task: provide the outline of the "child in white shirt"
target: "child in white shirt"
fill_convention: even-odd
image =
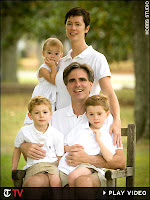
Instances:
[[[33,120],[34,123],[30,125],[22,127],[18,133],[15,140],[15,146],[12,159],[12,171],[17,169],[21,153],[19,148],[23,142],[28,142],[44,144],[42,148],[46,151],[46,155],[43,159],[35,160],[28,157],[27,158],[27,163],[25,167],[22,169],[26,170],[26,174],[24,182],[24,187],[25,185],[26,180],[31,177],[29,176],[34,176],[38,175],[42,173],[47,174],[50,184],[51,187],[61,187],[61,180],[60,180],[58,168],[57,169],[58,162],[63,155],[64,153],[64,147],[63,134],[61,133],[50,125],[49,121],[51,118],[52,114],[50,101],[46,98],[41,96],[32,97],[28,105],[28,114],[29,118]]]
[[[103,95],[95,95],[88,98],[85,103],[86,110],[86,114],[89,121],[88,123],[84,123],[81,127],[81,125],[76,127],[69,133],[68,134],[65,139],[65,152],[66,152],[62,158],[61,159],[58,168],[59,170],[68,175],[68,183],[70,187],[74,187],[75,180],[80,176],[83,175],[87,175],[92,173],[96,170],[101,181],[101,186],[103,187],[105,186],[104,169],[100,168],[98,168],[92,165],[87,163],[83,163],[76,167],[68,166],[66,162],[66,158],[67,152],[74,151],[75,151],[76,147],[81,146],[87,154],[92,155],[96,155],[101,154],[103,157],[107,162],[111,161],[112,158],[115,153],[115,147],[114,147],[112,138],[108,132],[107,129],[104,124],[105,120],[108,116],[110,112],[109,111],[108,98]]]
[[[33,94],[32,92],[32,97],[37,96],[43,96],[47,98],[51,101],[52,105],[52,111],[55,111],[56,97],[56,92],[55,79],[57,72],[57,68],[58,62],[63,55],[63,45],[60,40],[59,40],[56,38],[49,38],[44,42],[43,47],[43,49],[42,54],[44,58],[45,63],[40,66],[38,71],[37,76],[39,82],[37,86],[34,89]],[[24,123],[26,125],[33,123],[33,121],[29,119],[28,115],[27,113]]]

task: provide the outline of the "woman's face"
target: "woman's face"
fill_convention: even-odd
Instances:
[[[71,16],[71,17],[67,19],[66,24],[66,34],[69,40],[71,41],[80,40],[85,38],[85,33],[87,33],[89,29],[89,27],[88,25],[85,29],[85,24],[83,20],[83,16]]]

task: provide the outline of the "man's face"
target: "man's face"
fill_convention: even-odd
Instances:
[[[93,83],[88,80],[88,76],[86,71],[83,69],[75,69],[73,70],[72,70],[68,76],[68,80],[67,89],[71,97],[72,101],[83,101],[83,100],[85,101],[88,97],[93,84]]]

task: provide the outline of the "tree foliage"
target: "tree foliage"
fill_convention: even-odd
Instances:
[[[110,62],[114,60],[119,60],[126,59],[130,50],[131,46],[131,28],[130,24],[131,12],[130,4],[128,2],[124,1],[119,2],[115,1],[2,1],[1,6],[2,23],[1,25],[2,35],[6,38],[2,42],[3,47],[10,45],[14,41],[18,40],[23,34],[27,34],[28,36],[33,37],[40,41],[53,35],[59,37],[63,42],[66,37],[64,22],[64,18],[67,11],[71,8],[75,6],[81,6],[90,11],[91,17],[91,27],[86,39],[88,44],[92,44],[97,50],[105,54]],[[9,17],[11,25],[9,32],[5,30],[6,21]]]
[[[131,18],[131,6],[128,2],[124,1],[120,1],[119,3],[116,1],[106,1],[100,2],[98,1],[96,6],[92,7],[91,7],[90,11],[91,15],[91,30],[88,34],[89,39],[93,46],[99,51],[103,53],[106,55],[109,62],[116,60],[116,61],[123,60],[127,59],[131,51],[131,40],[132,34],[131,23],[129,23]]]

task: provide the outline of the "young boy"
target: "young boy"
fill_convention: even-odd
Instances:
[[[55,111],[56,97],[56,92],[55,79],[57,72],[57,66],[60,59],[63,55],[63,45],[60,40],[59,40],[56,38],[49,38],[44,42],[43,47],[42,55],[44,58],[45,63],[40,66],[38,71],[37,76],[39,82],[37,86],[34,89],[33,94],[32,92],[32,97],[37,96],[43,96],[47,98],[51,101],[52,107],[52,111]],[[29,119],[29,118],[27,113],[24,123],[26,125],[33,123],[33,121]]]
[[[76,167],[68,166],[65,160],[65,156],[67,155],[67,152],[74,151],[77,145],[84,149],[85,152],[90,155],[96,155],[101,154],[103,157],[107,162],[111,161],[112,158],[115,153],[115,148],[113,145],[113,141],[104,124],[105,120],[108,116],[110,112],[109,113],[109,108],[108,101],[107,97],[101,94],[99,95],[95,95],[88,98],[85,103],[86,110],[86,114],[89,122],[75,128],[66,136],[65,141],[65,152],[66,152],[60,161],[58,168],[58,169],[66,174],[68,174],[68,183],[70,187],[74,187],[75,180],[80,176],[83,175],[88,175],[95,171],[98,171],[98,175],[101,181],[101,187],[102,187],[106,186],[104,174],[104,169],[100,168],[98,168],[92,165],[87,163],[83,163]]]
[[[46,174],[49,178],[49,185],[52,187],[61,187],[61,183],[57,166],[58,162],[63,155],[64,153],[64,149],[63,134],[58,131],[50,125],[49,121],[51,118],[52,114],[50,101],[46,98],[41,96],[37,96],[32,98],[31,99],[28,105],[28,114],[29,118],[33,120],[34,123],[30,125],[22,127],[18,133],[15,140],[15,146],[12,158],[12,170],[16,170],[17,168],[21,153],[19,149],[22,143],[26,142],[39,143],[43,144],[42,148],[46,151],[46,155],[43,159],[37,160],[32,159],[27,157],[27,162],[26,167],[22,168],[26,170],[26,174],[24,182],[24,186],[26,186],[26,180],[32,176],[36,176],[40,174]]]

